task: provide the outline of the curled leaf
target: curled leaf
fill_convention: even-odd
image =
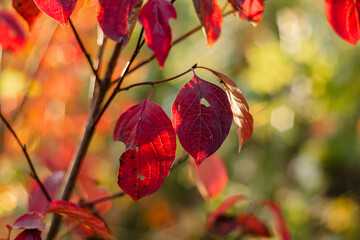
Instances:
[[[30,229],[45,228],[45,223],[41,223],[43,216],[41,213],[37,212],[28,212],[17,219],[12,227],[12,228],[17,229]]]
[[[254,215],[245,213],[238,216],[237,219],[238,227],[241,233],[248,235],[256,236],[259,237],[269,237],[271,236],[268,229],[264,223],[255,216]]]
[[[263,0],[228,0],[236,11],[237,11],[238,16],[243,19],[249,21],[255,25],[256,25],[261,21],[265,7],[264,8]]]

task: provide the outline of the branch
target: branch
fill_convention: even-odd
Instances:
[[[23,145],[15,132],[8,121],[5,118],[0,111],[0,117],[1,119],[12,134],[21,148],[26,158],[32,173],[32,175],[39,185],[46,198],[49,202],[52,201],[52,200],[49,194],[46,190],[44,186],[38,176],[34,167],[31,159],[26,149],[26,145]]]

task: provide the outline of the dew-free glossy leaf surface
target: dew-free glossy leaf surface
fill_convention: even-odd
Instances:
[[[123,44],[127,44],[131,36],[134,27],[136,23],[138,14],[142,5],[143,0],[99,0],[97,11],[97,15],[98,21],[105,35],[111,39],[117,42],[123,41]]]
[[[25,32],[19,21],[13,13],[6,11],[0,11],[0,44],[2,48],[2,49],[6,49],[11,51],[13,52],[17,52],[21,50],[25,44]]]
[[[355,45],[360,38],[360,1],[356,0],[325,0],[325,13],[328,21],[331,26],[336,33],[342,38],[346,41],[354,45]]]
[[[207,44],[209,47],[213,45],[220,35],[223,22],[223,18],[221,9],[216,0],[193,0],[194,6],[199,19],[206,35],[207,39]]]
[[[170,50],[171,46],[172,37],[171,30],[169,23],[169,18],[178,18],[174,7],[171,3],[166,0],[149,0],[143,7],[140,12],[138,18],[145,30],[145,40],[147,44],[154,52],[154,54],[161,68],[162,68]]]
[[[241,91],[233,81],[229,78],[223,74],[218,72],[211,69],[207,69],[216,75],[224,86],[226,90],[227,95],[230,102],[231,108],[233,115],[235,125],[236,125],[239,142],[239,152],[242,146],[251,136],[253,132],[253,118],[249,111],[249,107]]]
[[[30,28],[30,30],[34,22],[40,14],[41,12],[37,6],[34,2],[34,0],[13,0],[12,4],[15,9],[27,22]]]
[[[281,238],[281,240],[289,240],[291,239],[291,235],[286,225],[286,223],[283,216],[281,212],[281,210],[278,204],[274,202],[269,201],[265,201],[264,204],[269,210],[274,220],[276,230]]]
[[[61,24],[62,26],[66,28],[68,23],[69,18],[74,9],[77,2],[77,0],[34,0],[39,9],[52,18]]]
[[[56,201],[52,201],[49,206],[49,207],[46,212],[47,213],[56,213],[70,217],[75,219],[81,223],[89,227],[95,231],[95,232],[101,236],[106,239],[108,235],[108,232],[106,227],[102,220],[101,220],[97,217],[91,214],[88,210],[81,208],[78,206],[70,202],[58,200]]]
[[[41,231],[36,229],[26,229],[17,236],[14,240],[41,240]]]
[[[126,146],[126,150],[120,158],[120,168],[118,178],[118,183],[121,188],[135,200],[151,194],[159,189],[168,175],[172,164],[174,160],[176,151],[176,135],[169,118],[159,105],[148,100],[148,99],[143,102],[130,108],[124,113],[120,117],[116,125],[114,132],[114,140],[118,140],[124,142]]]
[[[269,237],[271,236],[268,229],[264,223],[254,215],[245,213],[238,216],[237,220],[238,224],[238,227],[241,233],[258,237]]]
[[[228,0],[232,5],[235,10],[236,10],[239,17],[245,20],[247,20],[251,22],[255,25],[257,25],[262,18],[264,9],[265,9],[264,5],[263,0]]]
[[[229,133],[232,121],[232,115],[230,105],[225,92],[220,87],[205,81],[194,75],[194,77],[181,89],[176,98],[172,107],[172,119],[173,125],[181,143],[185,150],[195,159],[197,166],[205,159],[217,151]]]
[[[30,229],[45,228],[45,223],[41,223],[43,216],[41,213],[37,212],[28,212],[17,219],[12,227],[16,229]]]

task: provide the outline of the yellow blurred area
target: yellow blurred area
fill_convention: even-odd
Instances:
[[[19,206],[24,206],[27,202],[27,194],[26,190],[22,185],[18,183],[19,184],[11,184],[3,186],[0,186],[0,216],[2,217],[11,214],[14,209]]]
[[[24,94],[23,93],[26,86],[26,76],[21,72],[11,69],[4,69],[4,70],[0,72],[0,97],[3,98],[15,98],[19,97]]]

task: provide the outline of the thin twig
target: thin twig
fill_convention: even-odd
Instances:
[[[52,201],[52,200],[49,194],[46,190],[44,186],[38,176],[35,169],[31,159],[26,149],[26,145],[23,145],[15,132],[8,121],[5,119],[0,110],[0,117],[6,126],[12,134],[21,148],[26,158],[32,173],[32,175],[38,183],[40,187],[46,198],[49,202]]]

